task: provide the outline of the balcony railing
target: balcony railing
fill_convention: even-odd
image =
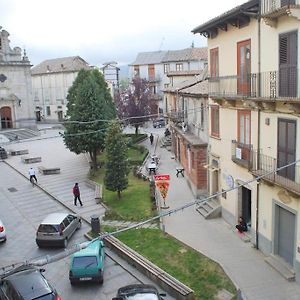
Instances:
[[[251,98],[280,99],[289,100],[287,99],[300,100],[299,93],[299,86],[298,82],[299,74],[299,70],[295,67],[290,67],[277,71],[273,71],[258,73],[251,73],[246,76],[224,76],[209,79],[209,95],[212,97],[237,98]]]
[[[172,110],[168,112],[168,118],[175,123],[182,123],[184,120],[184,112],[180,112],[175,110]]]
[[[253,148],[251,144],[246,144],[240,143],[235,140],[232,140],[232,161],[233,161],[239,165],[244,167],[248,169],[250,169],[252,162],[252,150]]]
[[[279,166],[277,159],[261,154],[256,151],[252,151],[252,157],[251,172],[256,176],[260,176],[264,175],[263,179],[269,182],[279,185],[300,196],[300,165],[293,165],[283,169],[276,171]],[[286,164],[280,164],[283,166]]]
[[[262,0],[261,3],[261,12],[262,16],[266,16],[270,14],[279,13],[281,12],[279,11],[283,11],[292,6],[295,6],[296,2],[296,0]]]

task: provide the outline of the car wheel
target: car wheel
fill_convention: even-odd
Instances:
[[[68,242],[67,238],[65,238],[63,242],[63,247],[66,248],[67,248]]]
[[[104,280],[102,275],[101,279],[100,277],[98,281],[100,283],[98,284],[103,284]]]
[[[74,280],[70,280],[70,284],[73,285],[75,284],[75,281]]]

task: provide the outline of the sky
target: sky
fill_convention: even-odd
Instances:
[[[79,55],[91,65],[101,67],[105,62],[116,61],[119,66],[126,65],[134,61],[138,53],[143,52],[163,50],[177,50],[187,48],[194,44],[195,47],[206,47],[206,39],[198,34],[194,35],[191,30],[198,26],[246,1],[247,0],[220,0],[212,1],[190,0],[181,1],[171,0],[116,0],[112,1],[90,0],[0,0],[0,26],[10,34],[11,48],[18,46],[26,49],[27,55],[32,64],[36,65],[47,59]]]

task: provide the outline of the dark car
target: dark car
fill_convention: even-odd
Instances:
[[[154,120],[153,121],[153,127],[156,128],[160,128],[165,126],[165,119],[163,118],[158,118]]]
[[[5,275],[0,278],[0,300],[31,300],[35,299],[42,300],[61,300],[61,297],[57,293],[55,289],[47,282],[46,278],[42,275],[43,269],[37,269],[33,267],[29,266],[23,266],[11,271]]]
[[[134,300],[141,300],[145,299],[146,300],[160,300],[164,298],[161,298],[166,296],[166,294],[164,293],[159,293],[155,286],[143,284],[135,284],[133,285],[129,285],[122,287],[118,289],[117,296],[112,299],[115,300],[123,300],[127,299]]]

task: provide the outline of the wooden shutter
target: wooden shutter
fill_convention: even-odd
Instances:
[[[155,78],[155,68],[154,64],[150,64],[152,65],[148,65],[148,76],[149,80],[154,80]]]
[[[297,97],[297,33],[295,30],[294,32],[286,33],[279,36],[279,96],[284,97]]]
[[[215,78],[219,76],[219,61],[218,48],[213,48],[215,49],[210,49],[210,74],[211,78]]]
[[[215,137],[219,137],[219,106],[213,105],[211,107],[211,135]]]

